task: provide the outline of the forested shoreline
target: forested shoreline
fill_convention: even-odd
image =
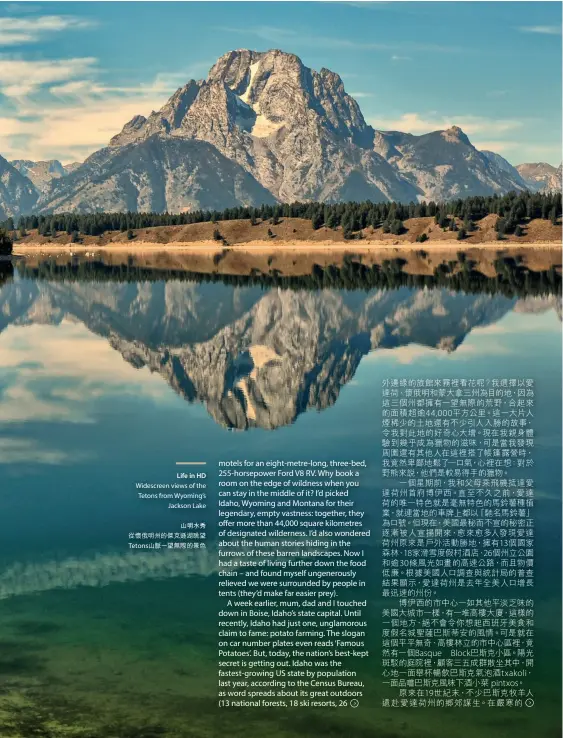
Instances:
[[[252,225],[265,222],[276,226],[282,218],[299,218],[310,220],[314,230],[324,227],[332,229],[341,228],[345,239],[358,238],[364,228],[382,228],[383,232],[399,235],[404,231],[404,221],[410,218],[432,217],[439,226],[457,233],[457,239],[461,240],[475,230],[477,223],[489,214],[499,215],[496,227],[499,239],[506,234],[522,235],[522,225],[530,220],[540,218],[557,224],[562,215],[561,192],[540,193],[527,191],[509,193],[505,195],[481,196],[456,199],[444,202],[427,202],[402,204],[394,202],[376,203],[370,201],[338,203],[300,202],[252,207],[235,207],[222,210],[198,210],[183,213],[125,212],[80,214],[76,213],[47,214],[22,216],[16,220],[9,218],[0,223],[0,227],[10,234],[13,241],[27,236],[30,231],[37,231],[39,235],[53,237],[60,233],[67,233],[77,242],[81,236],[100,236],[108,232],[126,232],[133,237],[133,231],[144,228],[164,226],[182,226],[197,223],[239,220],[249,220]]]

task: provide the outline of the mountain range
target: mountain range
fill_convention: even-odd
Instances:
[[[162,108],[146,117],[137,115],[101,149],[82,162],[64,166],[57,161],[38,162],[0,158],[0,219],[30,212],[159,211],[181,212],[197,208],[220,209],[237,205],[255,206],[265,203],[300,201],[394,200],[404,202],[481,195],[560,186],[560,169],[545,177],[533,168],[550,165],[521,165],[518,169],[496,153],[478,150],[458,126],[417,136],[397,131],[377,131],[367,123],[356,100],[346,92],[340,75],[324,68],[318,72],[305,66],[297,56],[278,50],[260,52],[243,49],[226,53],[213,65],[206,80],[191,80],[175,92]]]

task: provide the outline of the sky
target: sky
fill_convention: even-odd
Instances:
[[[186,2],[31,2],[0,2],[0,154],[9,159],[80,161],[106,144],[136,113],[146,115],[162,106],[171,94],[190,79],[204,78],[217,58],[231,49],[248,48],[263,51],[274,47],[298,55],[307,66],[318,70],[324,66],[341,75],[347,92],[357,99],[366,120],[376,128],[420,134],[458,124],[478,148],[496,151],[513,163],[545,161],[557,166],[561,161],[561,2]]]

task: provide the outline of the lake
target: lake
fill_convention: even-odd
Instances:
[[[561,732],[560,666],[561,426],[561,280],[559,275],[522,273],[513,264],[502,279],[485,279],[467,269],[455,280],[407,277],[391,264],[383,275],[353,266],[288,281],[283,276],[224,278],[183,273],[73,261],[65,265],[19,261],[0,276],[0,736],[23,738],[211,738],[215,736],[390,738],[556,738]],[[537,386],[536,505],[536,631],[535,708],[517,710],[385,710],[377,706],[380,683],[378,657],[365,667],[372,702],[355,711],[219,711],[216,707],[216,654],[215,465],[218,459],[366,459],[370,467],[361,494],[378,546],[380,515],[381,381],[385,378],[450,378],[533,377]],[[209,548],[190,551],[130,551],[128,545],[130,531],[170,529],[183,517],[161,504],[138,500],[135,482],[169,482],[175,479],[178,460],[207,461]],[[375,571],[369,600],[375,614],[379,606]],[[370,645],[377,654],[377,628],[372,629]]]

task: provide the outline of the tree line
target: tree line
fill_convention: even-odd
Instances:
[[[25,237],[30,230],[36,230],[43,236],[54,236],[64,232],[77,242],[81,235],[100,236],[107,232],[116,231],[127,232],[132,238],[134,230],[160,226],[180,226],[198,223],[246,219],[253,225],[265,221],[276,226],[282,218],[300,218],[310,220],[314,230],[323,227],[334,229],[341,227],[346,238],[356,238],[367,227],[380,228],[384,231],[398,235],[404,231],[404,221],[410,218],[433,217],[440,226],[457,232],[460,240],[474,230],[476,222],[491,214],[499,215],[497,230],[500,239],[506,233],[522,234],[522,224],[531,219],[542,218],[556,224],[562,213],[561,192],[542,193],[526,191],[497,195],[459,198],[441,202],[434,201],[403,204],[396,202],[375,203],[370,201],[338,203],[299,202],[251,207],[240,206],[218,210],[198,210],[182,213],[99,212],[88,214],[73,213],[26,215],[16,220],[9,218],[0,223],[0,227],[11,233],[13,238]]]

